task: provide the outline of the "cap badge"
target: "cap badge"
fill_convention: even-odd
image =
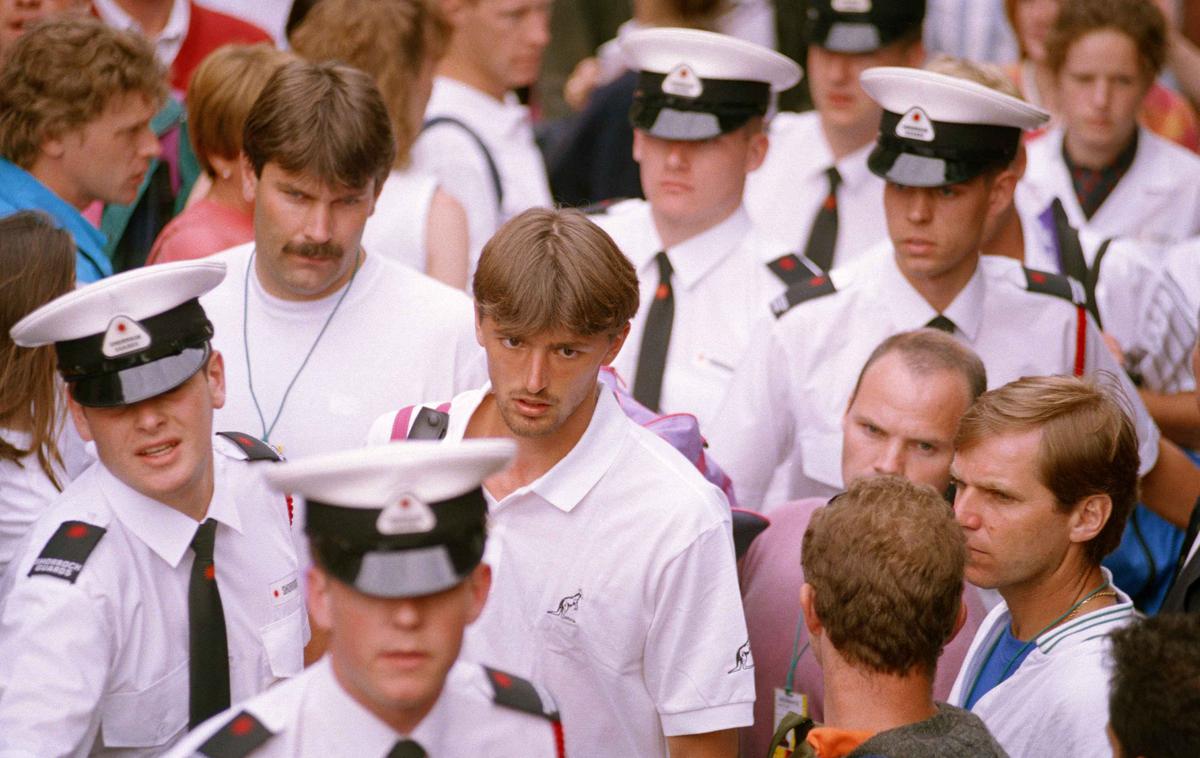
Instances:
[[[703,93],[703,84],[692,68],[685,63],[681,63],[674,67],[665,78],[661,86],[663,92],[672,95],[688,98],[697,98]]]
[[[831,7],[833,11],[841,13],[869,13],[872,8],[872,4],[871,0],[832,0]]]
[[[932,122],[924,111],[919,107],[913,107],[905,113],[898,123],[895,129],[895,134],[900,137],[917,141],[932,142],[935,138],[935,131]]]
[[[411,495],[406,495],[382,510],[376,522],[376,528],[380,534],[389,535],[420,533],[432,531],[436,527],[437,520],[429,506],[421,500]]]
[[[152,341],[148,332],[136,321],[125,316],[116,316],[110,323],[106,331],[101,348],[102,354],[108,358],[116,358],[131,353],[140,351],[150,347]]]

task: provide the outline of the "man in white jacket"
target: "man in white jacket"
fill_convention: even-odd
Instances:
[[[1138,460],[1136,434],[1116,394],[1084,380],[1057,376],[1024,378],[982,395],[960,423],[952,472],[957,488],[955,511],[967,539],[966,580],[978,586],[998,590],[1003,600],[981,624],[949,699],[979,715],[1002,746],[1013,756],[1093,756],[1110,754],[1104,728],[1107,718],[1108,668],[1108,632],[1127,623],[1135,614],[1132,603],[1100,565],[1101,559],[1119,544],[1126,519],[1136,498]]]

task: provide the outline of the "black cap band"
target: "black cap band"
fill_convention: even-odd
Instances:
[[[871,52],[909,35],[918,39],[926,10],[925,0],[874,0],[866,12],[834,11],[832,0],[810,0],[804,35],[808,44],[841,53],[855,54]]]
[[[931,141],[914,140],[898,136],[895,131],[903,116],[894,112],[884,111],[876,147],[868,158],[868,167],[874,174],[896,184],[921,187],[943,186],[967,181],[992,168],[1006,166],[1015,159],[1020,143],[1022,132],[1019,128],[986,124],[967,124],[934,121],[931,126],[936,137]]]
[[[770,103],[771,90],[768,82],[744,80],[701,79],[702,91],[694,98],[675,95],[663,91],[662,86],[668,75],[642,71],[639,75],[638,83],[630,113],[630,120],[633,127],[665,139],[695,140],[712,138],[738,129],[752,118],[765,115]],[[660,114],[665,110],[684,114],[691,113],[709,114],[716,118],[703,122],[691,119],[681,131],[660,123]],[[695,125],[704,123],[712,124],[708,127]]]

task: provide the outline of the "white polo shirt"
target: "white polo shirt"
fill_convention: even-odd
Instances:
[[[189,547],[199,525],[188,516],[131,490],[101,465],[92,466],[73,482],[34,528],[0,585],[0,691],[0,750],[33,755],[158,755],[185,734],[189,716],[188,591],[193,555]],[[253,696],[280,679],[300,674],[308,633],[286,498],[267,489],[259,468],[270,463],[246,463],[242,451],[223,437],[214,439],[215,488],[207,516],[217,521],[214,562],[227,630],[232,703]],[[57,576],[28,573],[52,535],[70,520],[105,530],[73,582]]]
[[[502,101],[457,80],[439,75],[435,80],[425,115],[426,120],[442,116],[452,117],[466,124],[485,144],[499,173],[504,196],[502,206],[497,207],[497,196],[490,171],[479,147],[462,129],[453,125],[441,125],[426,130],[417,139],[412,150],[412,165],[414,169],[431,173],[437,177],[438,185],[461,203],[467,214],[472,274],[483,246],[505,221],[531,207],[550,207],[552,203],[543,157],[535,142],[529,110],[518,101],[514,93],[508,92]]]
[[[463,656],[538,682],[550,690],[561,711],[568,755],[621,758],[667,756],[666,737],[742,727],[753,722],[753,666],[738,588],[728,503],[674,448],[624,415],[611,391],[601,387],[596,410],[584,435],[562,460],[537,480],[497,502],[489,496],[489,537],[484,559],[493,569],[493,587],[482,617],[468,629]],[[461,394],[452,401],[447,439],[458,440],[490,387]],[[377,419],[368,442],[381,445],[390,438],[394,412]]]
[[[1196,340],[1196,312],[1179,286],[1168,273],[1166,256],[1159,246],[1126,237],[1111,240],[1102,259],[1096,286],[1096,299],[1104,331],[1115,338],[1125,354],[1127,364],[1143,376],[1146,388],[1156,392],[1172,394],[1196,389],[1190,359]],[[1024,264],[1030,268],[1061,273],[1062,265],[1052,215],[1048,209],[1039,210],[1025,191],[1018,191],[1016,205],[1021,221],[1025,246]],[[1079,236],[1085,262],[1093,267],[1098,252],[1105,239],[1092,230],[1084,229]]]
[[[838,231],[833,263],[834,268],[854,261],[888,236],[883,203],[884,182],[867,169],[867,158],[875,144],[869,144],[835,162],[816,111],[803,113],[780,113],[771,120],[768,130],[770,144],[764,164],[748,176],[743,200],[754,223],[799,253],[804,252],[816,214],[828,195],[829,183],[825,171],[835,165],[842,179],[837,193]]]
[[[1062,155],[1063,129],[1059,125],[1028,145],[1027,169],[1022,182],[1044,208],[1056,197],[1061,200],[1071,222],[1076,228],[1092,230],[1103,238],[1124,236],[1156,244],[1169,244],[1200,234],[1200,157],[1190,151],[1156,135],[1144,127],[1139,127],[1136,155],[1128,170],[1090,219],[1085,217],[1075,193],[1071,177]]]
[[[337,756],[387,756],[399,740],[413,739],[432,757],[485,756],[489,758],[553,758],[558,755],[554,724],[547,718],[497,705],[493,700],[493,690],[482,667],[459,659],[449,670],[443,688],[434,706],[409,735],[399,734],[350,696],[336,678],[328,655],[295,678],[230,709],[197,727],[168,754],[168,758],[191,758],[212,735],[248,713],[272,735],[253,752],[254,758],[329,758]]]
[[[753,227],[745,210],[739,207],[730,217],[710,229],[666,251],[673,269],[674,317],[664,373],[660,406],[664,412],[693,414],[699,419],[702,431],[712,422],[738,359],[748,343],[753,326],[770,313],[769,304],[786,286],[761,262],[764,255],[779,257],[789,250]],[[650,205],[645,200],[632,200],[613,205],[607,212],[591,218],[610,235],[637,269],[640,302],[628,337],[613,366],[631,387],[635,378],[646,321],[660,279],[655,255],[664,249],[652,219]]]
[[[888,336],[925,326],[937,313],[900,273],[890,242],[877,247],[867,258],[829,274],[837,291],[799,303],[757,330],[737,369],[716,422],[706,433],[712,455],[732,478],[740,502],[751,508],[778,504],[762,501],[776,468],[787,464],[787,498],[830,496],[841,491],[842,419],[859,372],[872,351]],[[983,256],[974,275],[943,314],[956,324],[955,336],[973,348],[986,365],[989,387],[997,387],[1023,376],[1074,373],[1079,331],[1079,309],[1065,298],[1028,291],[1026,275],[1020,263],[1007,257]],[[1135,413],[1143,475],[1156,463],[1159,434],[1133,386],[1108,350],[1089,315],[1086,320],[1083,366],[1087,375],[1103,369],[1117,377]]]

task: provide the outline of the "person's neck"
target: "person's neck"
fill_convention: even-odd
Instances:
[[[900,676],[865,671],[848,663],[835,650],[833,655],[824,656],[821,664],[824,689],[824,725],[850,731],[865,731],[873,734],[926,720],[937,714],[937,708],[933,700],[931,679],[928,675],[916,673]]]
[[[1069,556],[1050,574],[1032,582],[1000,588],[999,592],[1007,604],[1011,617],[1011,631],[1018,640],[1029,641],[1065,620],[1073,607],[1106,581],[1098,566],[1087,563],[1081,555]],[[1078,608],[1079,614],[1091,612],[1114,603],[1113,598],[1094,596],[1085,605]]]
[[[198,522],[204,522],[214,495],[215,486],[214,481],[213,462],[211,452],[198,481],[186,488],[185,492],[176,497],[163,498],[161,502]]]
[[[404,708],[390,708],[373,700],[353,687],[351,678],[342,674],[343,664],[336,650],[331,653],[331,666],[335,680],[344,693],[386,725],[401,735],[409,736],[432,710],[440,696],[444,682],[430,698],[418,705]]]
[[[978,256],[973,257],[973,263],[968,267],[964,266],[962,271],[952,271],[936,277],[929,277],[911,276],[902,270],[902,274],[906,280],[931,307],[939,313],[944,312],[963,290],[974,274],[978,266]]]
[[[157,38],[161,34],[168,22],[174,5],[173,0],[114,0],[115,4],[128,14],[136,23],[146,37],[152,40]]]
[[[863,148],[875,140],[878,130],[878,117],[871,123],[858,128],[840,127],[831,126],[822,115],[820,119],[821,128],[835,161],[839,161],[845,157]]]
[[[85,210],[96,199],[84,192],[59,169],[57,163],[43,157],[38,159],[28,170],[31,175],[62,200],[81,212]]]
[[[1112,166],[1125,149],[1129,147],[1133,135],[1119,144],[1105,145],[1089,145],[1084,143],[1067,130],[1064,134],[1064,148],[1072,163],[1079,167],[1094,170],[1100,170]]]
[[[517,446],[516,456],[508,468],[486,480],[485,487],[494,498],[501,500],[516,490],[537,480],[552,468],[572,450],[585,433],[593,418],[601,389],[597,387],[556,432],[545,436],[517,436],[509,428],[500,414],[494,394],[488,393],[469,421],[466,437],[507,437],[514,440]]]
[[[1023,262],[1025,257],[1025,248],[1024,231],[1020,217],[1016,210],[1015,206],[1010,206],[1007,210],[1003,211],[998,219],[996,233],[989,239],[984,241],[981,246],[981,253],[986,254],[1007,257]]]
[[[436,71],[437,75],[458,81],[491,97],[499,102],[503,102],[509,90],[506,84],[495,80],[477,67],[472,65],[467,56],[454,54],[451,50],[439,63]]]
[[[707,232],[728,220],[741,206],[741,194],[739,191],[737,201],[703,217],[698,221],[691,219],[680,221],[675,221],[660,214],[651,205],[651,215],[660,240],[664,249],[669,249]]]
[[[240,180],[231,177],[227,179],[218,175],[213,178],[211,187],[205,197],[209,200],[248,216],[253,213],[253,204],[246,201],[241,186]]]
[[[1040,101],[1039,105],[1057,118],[1058,113],[1057,100],[1057,86],[1053,72],[1045,62],[1035,62],[1032,67],[1034,76],[1034,83]]]

